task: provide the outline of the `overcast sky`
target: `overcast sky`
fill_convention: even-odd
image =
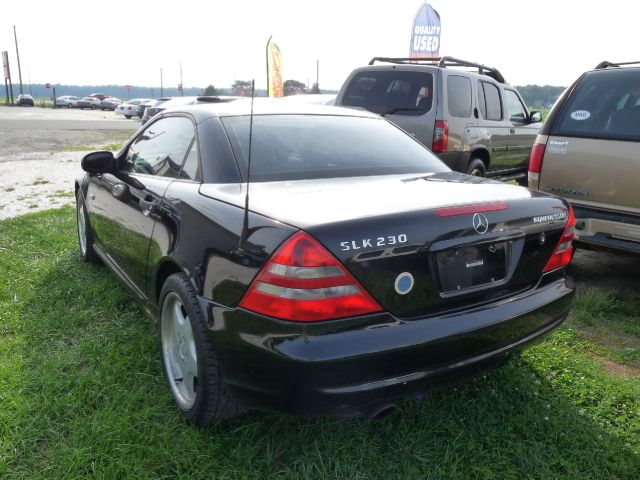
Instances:
[[[265,44],[271,34],[282,50],[284,78],[314,83],[316,74],[316,58],[320,61],[320,88],[338,89],[352,68],[366,64],[372,56],[408,56],[412,21],[422,3],[418,0],[281,0],[207,1],[185,0],[165,2],[141,0],[112,0],[108,2],[56,0],[32,0],[19,6],[14,2],[0,14],[0,51],[9,51],[13,83],[19,83],[13,28],[17,30],[23,83],[55,83],[80,85],[127,84],[155,87],[160,85],[160,69],[163,69],[164,86],[175,86],[179,81],[179,65],[181,61],[185,87],[228,86],[235,80],[255,79],[257,88],[266,88]],[[510,83],[517,85],[532,84],[568,85],[581,73],[603,60],[618,61],[640,60],[637,37],[640,3],[620,0],[601,2],[562,0],[515,1],[511,0],[432,0],[431,4],[441,15],[442,29],[440,53],[474,61],[498,68]]]

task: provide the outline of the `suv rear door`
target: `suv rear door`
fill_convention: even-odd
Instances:
[[[640,69],[621,69],[617,71],[605,70],[586,73],[578,83],[554,119],[550,128],[540,175],[540,189],[565,196],[575,204],[598,208],[619,210],[640,214],[640,200],[637,177],[640,166]]]

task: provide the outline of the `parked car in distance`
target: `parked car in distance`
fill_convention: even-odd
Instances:
[[[143,124],[159,113],[169,108],[173,108],[177,106],[193,105],[207,103],[227,103],[239,100],[252,100],[248,97],[232,96],[183,96],[179,97],[172,97],[158,104],[150,106],[146,109],[148,110],[146,121],[143,117]],[[263,97],[259,100],[265,100]]]
[[[56,97],[56,106],[61,107],[73,108],[78,107],[79,102],[80,98],[75,96],[63,95],[65,96]]]
[[[138,114],[141,120],[144,118],[144,114],[148,106],[149,106],[154,103],[154,99],[148,99],[147,101],[140,103],[139,107],[138,108]]]
[[[81,109],[95,109],[100,108],[100,100],[96,97],[86,96],[88,97],[83,97],[78,103],[78,107]]]
[[[298,415],[379,416],[390,411],[398,398],[420,395],[437,384],[458,379],[504,362],[510,355],[559,326],[567,315],[575,287],[565,273],[572,251],[573,215],[568,201],[511,184],[455,173],[408,133],[370,112],[326,106],[237,101],[177,106],[163,111],[135,134],[115,156],[110,152],[92,152],[82,159],[85,174],[76,180],[77,226],[81,257],[88,261],[101,260],[125,283],[157,322],[161,359],[169,391],[186,421],[198,425],[235,415],[247,407]]]
[[[573,206],[576,218],[575,232],[576,244],[584,248],[622,251],[640,254],[640,197],[638,189],[638,178],[640,171],[640,62],[611,63],[603,61],[593,70],[584,73],[565,92],[553,107],[534,145],[529,164],[529,187],[565,197]]]
[[[122,104],[122,102],[119,98],[115,97],[108,97],[100,101],[100,106],[101,110],[115,110],[118,105]]]
[[[30,106],[34,107],[36,105],[32,96],[28,94],[21,94],[17,96],[16,101],[16,105],[19,106]]]
[[[355,69],[345,82],[337,96],[336,105],[366,109],[379,114],[401,127],[434,152],[452,169],[473,175],[498,177],[504,180],[515,179],[526,186],[529,154],[541,124],[541,112],[530,112],[516,88],[508,84],[497,69],[476,63],[449,57],[419,60],[404,58],[388,58],[374,57],[367,66]]]
[[[160,111],[159,106],[172,99],[174,97],[162,97],[162,98],[150,100],[150,101],[146,103],[146,107],[143,114],[141,121],[142,125],[146,124],[148,120]]]
[[[117,106],[114,111],[116,114],[120,114],[125,116],[128,120],[134,116],[142,117],[140,105],[150,100],[145,98],[137,98],[135,99],[127,100],[127,101]]]

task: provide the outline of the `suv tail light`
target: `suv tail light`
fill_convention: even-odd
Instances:
[[[241,301],[240,306],[248,310],[280,319],[302,322],[320,321],[378,312],[383,309],[363,288],[359,283],[340,263],[335,257],[307,233],[300,231],[292,236],[283,243],[259,272]]]
[[[569,264],[571,260],[573,250],[572,243],[574,236],[575,217],[571,205],[569,205],[569,212],[567,224],[557,245],[552,256],[551,256],[543,270],[544,273],[551,271]]]
[[[539,186],[540,175],[546,144],[540,143],[535,143],[532,148],[530,155],[528,171],[528,176],[529,186],[537,189]]]
[[[448,147],[448,123],[445,121],[437,120],[435,124],[432,147],[432,151],[437,153],[446,152]]]

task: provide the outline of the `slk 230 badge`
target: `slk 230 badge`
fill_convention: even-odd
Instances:
[[[340,242],[340,249],[343,251],[357,250],[370,248],[387,247],[395,246],[408,243],[407,234],[398,234],[396,235],[392,235],[380,237],[370,238]]]

